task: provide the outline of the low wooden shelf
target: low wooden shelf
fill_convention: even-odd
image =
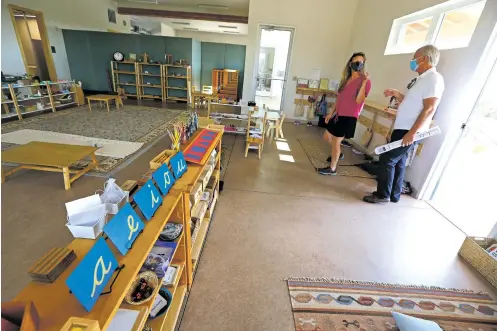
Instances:
[[[146,225],[143,231],[136,240],[126,256],[122,256],[112,244],[108,244],[119,264],[125,265],[114,284],[110,294],[100,296],[92,310],[88,313],[79,302],[70,292],[65,283],[67,278],[85,255],[94,246],[95,241],[86,239],[75,239],[67,248],[75,251],[77,257],[54,283],[31,282],[15,297],[14,301],[31,301],[37,309],[40,319],[39,330],[60,330],[69,318],[75,317],[97,322],[101,330],[106,330],[119,308],[134,309],[144,308],[140,306],[132,306],[122,301],[167,222],[181,222],[183,226],[183,233],[178,241],[172,264],[179,265],[178,269],[179,275],[177,282],[169,290],[174,293],[172,303],[166,314],[155,319],[149,319],[148,324],[155,324],[164,321],[162,330],[173,331],[178,319],[179,309],[189,287],[188,278],[185,267],[190,260],[188,248],[190,227],[185,214],[185,203],[190,198],[182,192],[171,192],[163,198],[163,202],[150,221],[145,221]],[[150,307],[153,299],[143,305]]]

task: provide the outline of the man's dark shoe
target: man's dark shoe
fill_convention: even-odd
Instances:
[[[374,204],[382,204],[390,202],[390,199],[386,198],[382,198],[376,195],[372,194],[372,195],[365,196],[363,197],[363,201]]]
[[[390,202],[396,203],[400,200],[397,199],[394,199],[390,198]],[[378,196],[378,195],[377,191],[373,191],[372,194],[373,195]]]
[[[342,153],[340,153],[339,160],[343,160],[344,158],[344,154]],[[331,162],[331,156],[329,156],[326,161],[327,162]]]
[[[332,168],[330,167],[326,167],[328,168],[320,168],[318,169],[318,173],[322,175],[331,175],[333,176],[337,174],[336,168],[335,170],[330,169]]]

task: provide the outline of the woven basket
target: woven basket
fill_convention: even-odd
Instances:
[[[142,278],[146,280],[149,286],[150,286],[155,290],[159,285],[158,277],[157,276],[154,272],[150,271],[146,271],[137,275],[136,277],[129,288],[127,293],[125,297],[125,300],[128,304],[133,305],[140,305],[152,299],[152,295],[147,298],[142,300],[138,302],[134,302],[132,299],[132,295],[136,288],[139,284],[140,283],[140,279]]]
[[[488,247],[497,242],[497,240],[489,238],[483,238],[467,237],[464,242],[459,251],[459,255],[469,263],[481,274],[495,287],[497,288],[497,261],[487,253],[483,247]]]

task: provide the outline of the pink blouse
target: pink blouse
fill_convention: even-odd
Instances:
[[[360,104],[356,103],[356,98],[358,94],[365,77],[362,76],[355,79],[345,86],[342,91],[338,94],[336,102],[336,108],[338,116],[354,117],[358,118],[361,111],[363,110],[364,102]],[[367,97],[371,89],[371,82],[370,80],[366,83],[365,92],[365,96]]]

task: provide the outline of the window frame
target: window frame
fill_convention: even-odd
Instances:
[[[427,44],[436,44],[436,40],[437,38],[446,14],[452,11],[465,8],[480,3],[486,4],[487,0],[461,0],[459,1],[451,1],[422,10],[396,19],[393,21],[384,55],[390,55],[410,53],[414,52],[420,47]],[[408,45],[399,44],[398,39],[402,31],[402,27],[407,24],[413,23],[427,18],[432,18],[425,41],[418,44]],[[456,46],[458,47],[442,48],[440,49],[448,49],[463,48],[468,46]]]

